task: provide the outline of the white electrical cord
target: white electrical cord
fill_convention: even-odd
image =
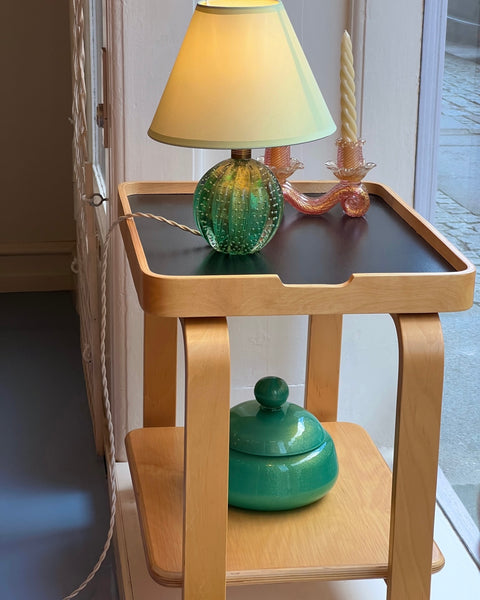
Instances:
[[[106,463],[109,480],[110,510],[111,508],[109,527],[105,544],[97,562],[83,582],[72,592],[61,600],[70,600],[79,594],[95,576],[104,561],[111,543],[115,524],[116,504],[115,455],[115,442],[107,377],[105,343],[106,335],[106,281],[109,244],[111,235],[116,226],[122,222],[135,217],[141,217],[150,218],[162,222],[198,236],[202,235],[199,231],[160,216],[149,213],[136,212],[122,216],[112,223],[107,234],[102,248],[101,265],[101,326],[100,349],[101,370],[103,394],[104,415],[107,423],[108,435],[106,442]]]
[[[73,84],[72,119],[73,129],[73,149],[75,215],[77,226],[77,256],[71,268],[78,275],[78,292],[82,309],[88,313],[88,274],[86,266],[86,257],[88,253],[85,208],[86,195],[85,174],[85,166],[88,160],[87,88],[85,74],[85,29],[84,0],[70,0],[72,13],[72,62]],[[111,224],[102,249],[101,280],[101,334],[100,355],[104,413],[108,429],[108,437],[105,441],[106,463],[109,480],[111,513],[108,534],[103,550],[97,562],[90,573],[79,587],[62,600],[70,600],[79,594],[94,577],[104,560],[112,539],[115,521],[116,503],[115,458],[115,445],[106,371],[105,348],[106,326],[106,281],[108,248],[111,234],[115,227],[123,221],[136,216],[150,218],[161,221],[196,235],[202,235],[198,231],[161,217],[146,213],[136,213],[123,216]],[[88,338],[82,341],[84,355],[90,347]],[[88,321],[90,317],[81,311],[84,321]]]

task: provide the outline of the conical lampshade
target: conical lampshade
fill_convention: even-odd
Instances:
[[[232,158],[213,167],[200,179],[194,195],[194,212],[196,224],[207,241],[215,250],[230,254],[251,254],[265,246],[277,230],[283,214],[283,193],[275,176],[266,165],[251,159],[251,148],[283,146],[315,140],[333,133],[336,128],[283,6],[279,0],[200,0],[197,5],[167,84],[148,132],[153,139],[169,144],[191,147],[232,149]]]
[[[276,0],[201,0],[197,5],[174,66],[148,133],[152,138],[165,143],[182,146],[208,148],[255,148],[288,145],[319,139],[333,133],[336,128],[282,3]]]

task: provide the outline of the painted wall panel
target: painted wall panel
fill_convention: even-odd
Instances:
[[[292,148],[292,156],[304,162],[304,169],[297,171],[291,179],[306,180],[331,179],[331,173],[325,166],[325,161],[336,159],[336,150],[335,141],[339,134],[340,126],[340,94],[339,89],[340,47],[341,37],[346,25],[346,7],[348,2],[344,0],[340,2],[321,2],[286,0],[284,4],[291,20],[304,51],[337,127],[337,132],[326,138]]]
[[[423,17],[423,0],[406,0],[402,2],[386,2],[382,0],[368,0],[366,20],[364,69],[362,135],[366,138],[365,154],[367,159],[376,162],[378,166],[369,174],[370,179],[379,181],[391,187],[409,204],[413,204],[420,64]]]
[[[138,0],[125,3],[124,18],[124,29],[125,87],[124,91],[125,113],[125,130],[126,176],[128,180],[192,180],[192,150],[168,146],[151,140],[146,134],[176,57],[192,14],[192,0],[166,1]]]
[[[69,21],[69,3],[42,2],[27,0],[23,2],[0,2],[0,20],[4,25],[0,40],[0,70],[2,74],[2,89],[0,105],[2,142],[0,153],[2,184],[0,231],[0,255],[5,256],[0,273],[2,291],[56,289],[69,289],[74,287],[70,269],[73,251],[63,249],[66,241],[74,246],[75,234],[72,187],[72,161],[71,157],[72,127],[70,121],[72,101],[71,86]],[[39,271],[31,266],[32,260],[42,265]],[[38,244],[50,247],[48,252],[43,252]],[[10,251],[14,245],[17,252]]]

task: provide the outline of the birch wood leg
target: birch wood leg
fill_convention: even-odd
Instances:
[[[144,411],[143,422],[145,427],[175,426],[176,414],[176,374],[177,352],[177,319],[160,317],[145,312],[144,317]]]
[[[337,412],[342,329],[343,315],[310,315],[309,320],[306,381],[305,407],[321,421],[337,421]]]
[[[390,534],[389,571],[387,600],[428,600],[430,596],[431,568],[438,454],[443,378],[443,339],[440,321],[437,314],[423,315],[394,315],[399,343],[399,381],[395,441],[395,449]]]
[[[228,331],[226,318],[182,319],[185,351],[186,385],[185,429],[185,454],[183,564],[184,581],[183,590],[183,600],[224,600],[226,591],[226,544],[228,509],[229,406],[230,383],[230,360]]]

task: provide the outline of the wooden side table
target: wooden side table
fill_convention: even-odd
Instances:
[[[371,206],[366,219],[349,219],[337,208],[320,217],[305,217],[287,206],[282,225],[273,240],[256,256],[232,257],[213,252],[203,240],[144,218],[128,219],[121,228],[140,304],[145,312],[144,427],[127,435],[127,448],[149,572],[162,585],[182,587],[185,600],[223,600],[226,584],[385,577],[389,600],[428,600],[431,572],[441,569],[444,559],[433,541],[433,529],[443,373],[443,342],[438,312],[467,310],[473,302],[475,267],[385,186],[370,183]],[[323,422],[335,441],[340,465],[339,479],[330,493],[315,504],[292,511],[265,513],[228,508],[228,469],[230,365],[227,315],[288,315],[309,314],[305,406]],[[357,425],[336,422],[343,313],[390,313],[396,324],[400,353],[393,477],[367,433]],[[192,183],[127,183],[118,188],[122,213],[149,212],[192,226]],[[185,431],[175,426],[177,317],[182,321],[186,365]],[[297,186],[304,192],[317,194],[330,188],[330,182],[304,182]]]

